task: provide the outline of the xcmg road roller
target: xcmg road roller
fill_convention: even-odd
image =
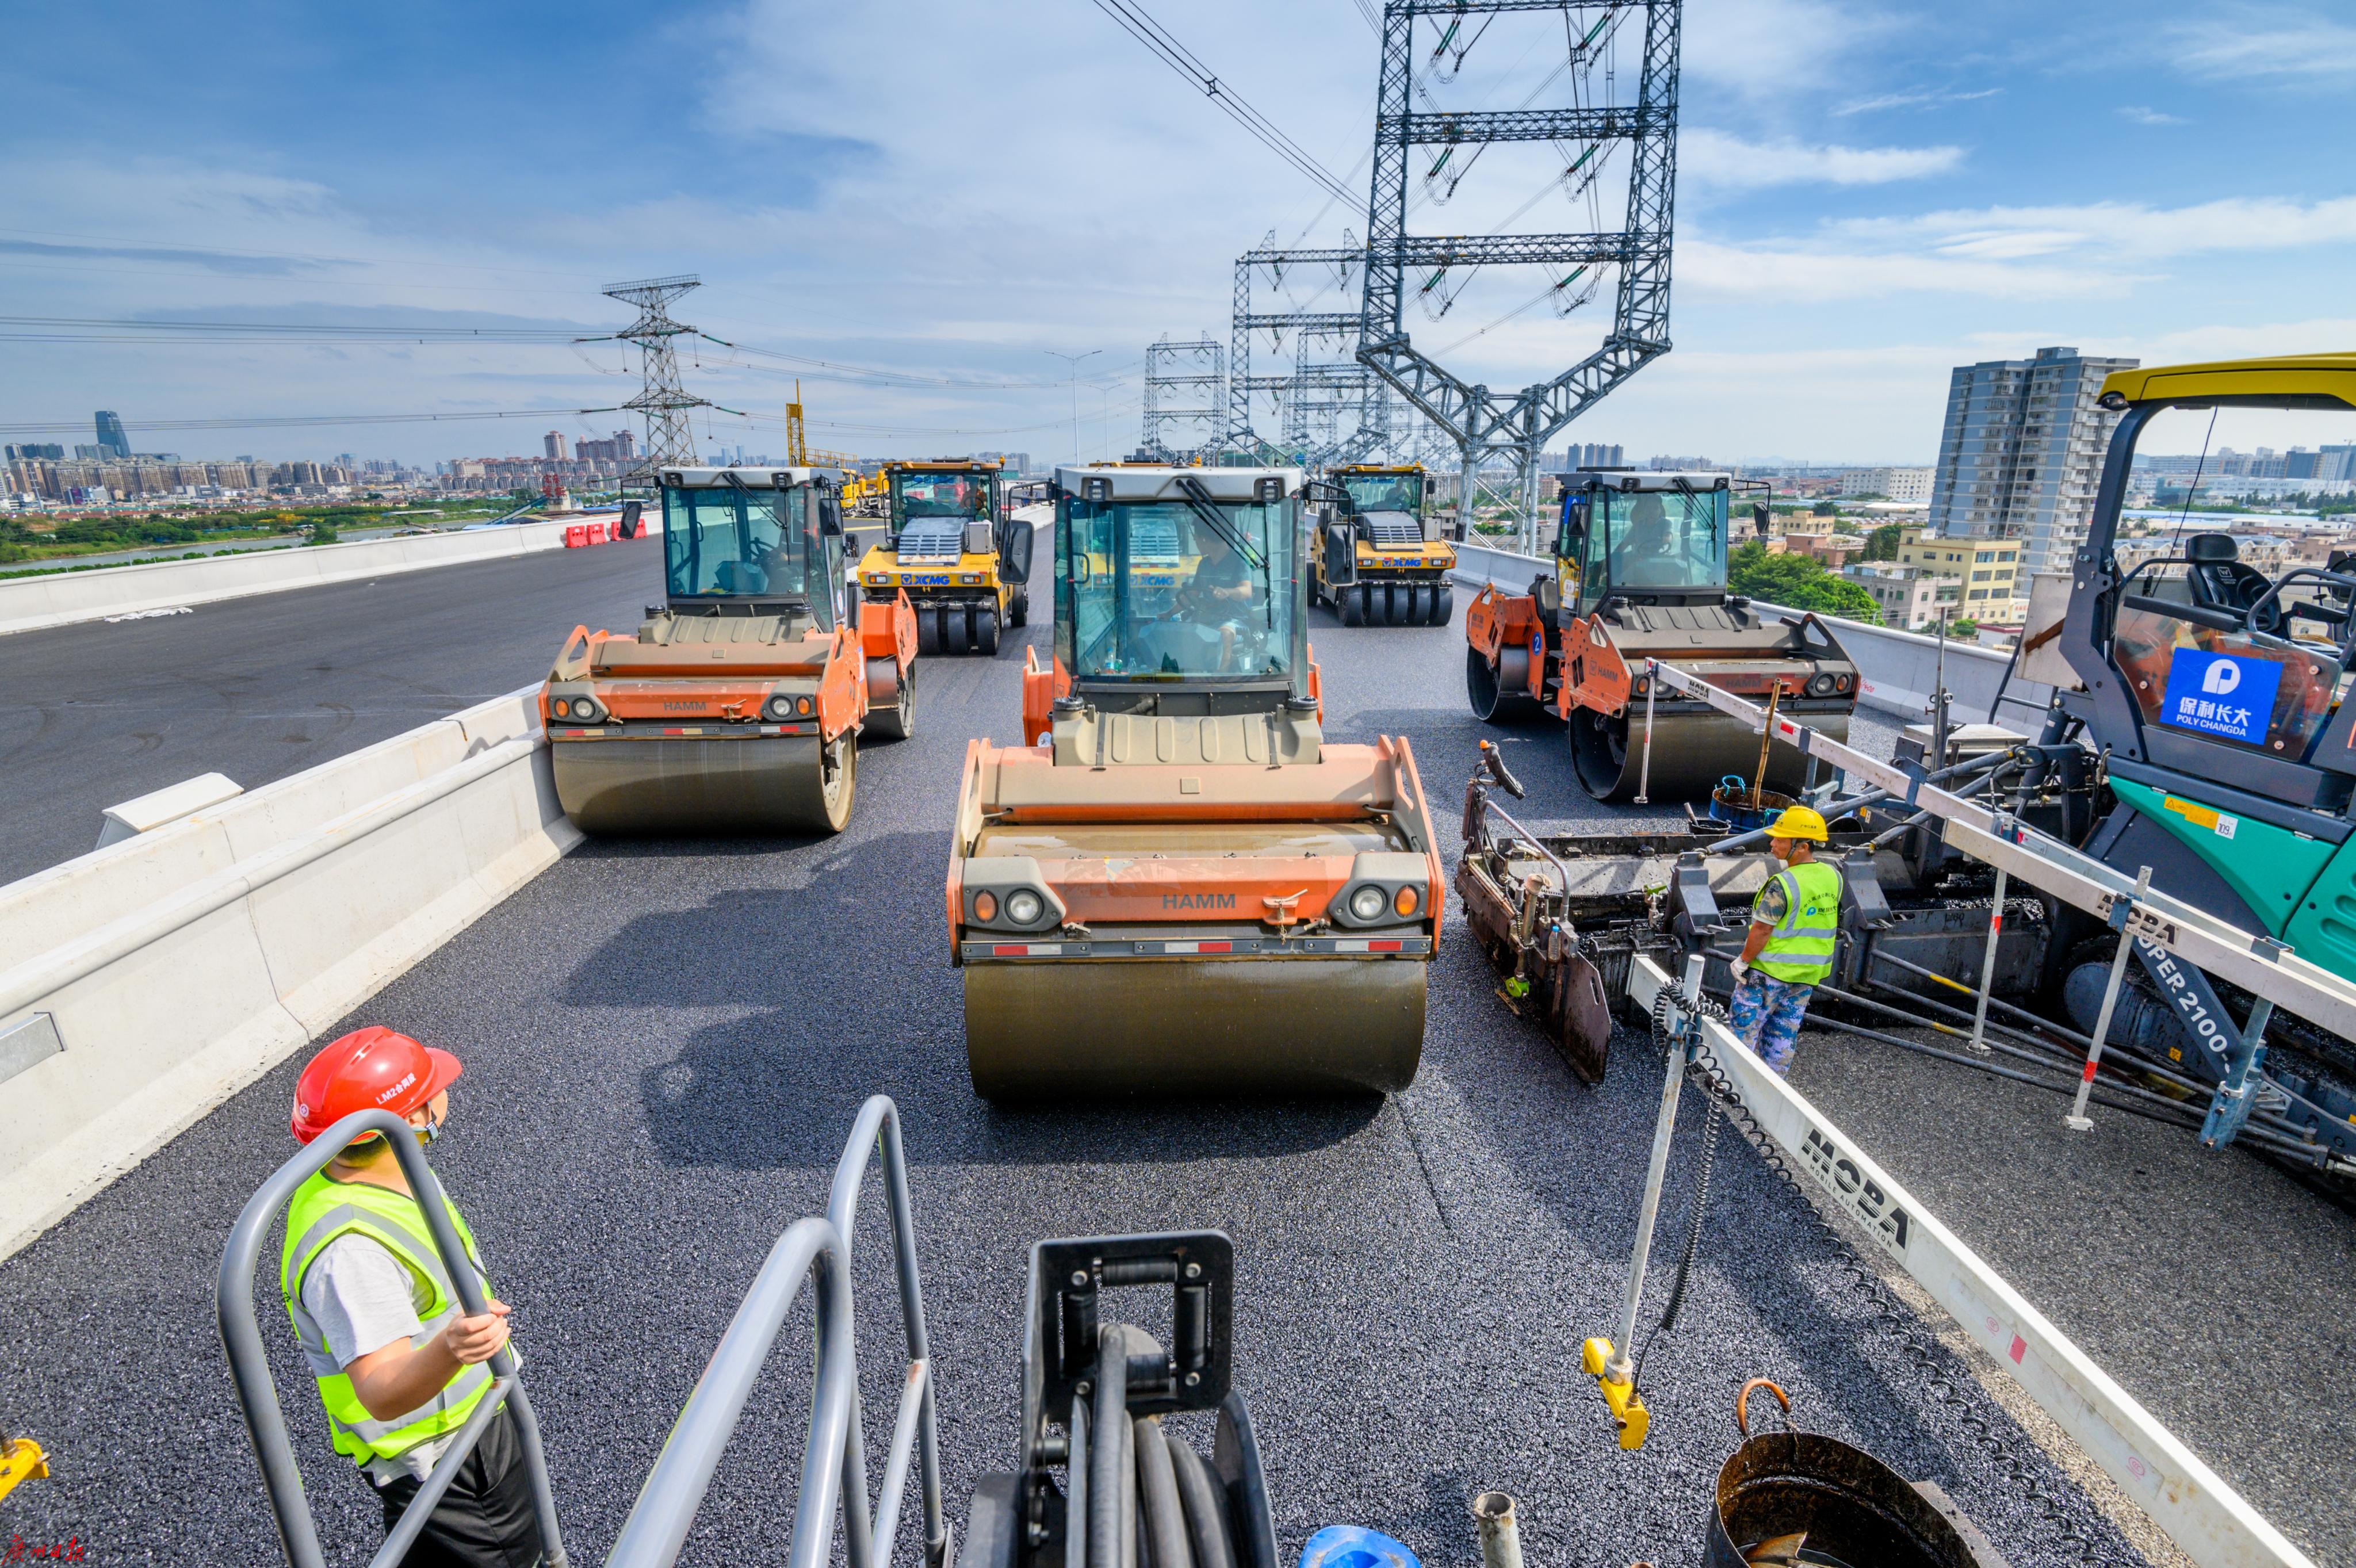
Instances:
[[[1760,789],[1762,749],[1755,734],[1696,698],[1651,689],[1642,669],[1649,657],[1672,660],[1724,690],[1765,704],[1835,738],[1843,738],[1858,693],[1858,672],[1819,618],[1766,610],[1727,590],[1733,479],[1725,473],[1592,469],[1568,474],[1549,575],[1542,573],[1523,596],[1484,586],[1467,607],[1468,695],[1475,714],[1493,724],[1547,714],[1568,722],[1575,770],[1583,789],[1599,800],[1697,800],[1731,778]],[[1776,745],[1765,756],[1763,787],[1789,792],[1801,788],[1804,763],[1789,746]],[[1753,515],[1763,531],[1763,503]]]
[[[1420,465],[1347,465],[1327,470],[1323,503],[1315,508],[1317,537],[1310,560],[1312,601],[1330,604],[1345,625],[1445,626],[1452,617],[1453,596],[1450,575],[1456,564],[1454,549],[1443,536],[1430,505],[1430,477]]]
[[[1299,469],[1121,465],[1057,469],[1055,492],[1055,621],[1050,661],[1027,654],[1020,745],[970,744],[957,805],[946,894],[952,961],[962,968],[969,1063],[976,1090],[991,1099],[1396,1090],[1411,1080],[1420,1057],[1428,969],[1445,894],[1437,835],[1406,739],[1342,744],[1324,737],[1317,672],[1306,636],[1304,484]]]
[[[668,469],[659,472],[666,602],[650,607],[634,637],[577,627],[566,639],[541,693],[558,800],[576,826],[595,833],[835,832],[851,811],[861,737],[905,738],[914,723],[916,619],[905,596],[854,606],[845,585],[841,521],[834,470],[808,467]]]
[[[921,652],[996,654],[1002,629],[1027,625],[1033,529],[1012,519],[1003,466],[997,460],[945,458],[886,463],[880,477],[887,495],[887,537],[867,552],[857,568],[861,591],[869,603],[890,603],[902,596],[916,607]]]

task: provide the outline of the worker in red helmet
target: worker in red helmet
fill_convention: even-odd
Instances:
[[[445,1193],[444,1200],[488,1305],[483,1314],[467,1316],[394,1152],[382,1135],[370,1133],[350,1144],[297,1189],[288,1208],[281,1273],[282,1294],[326,1408],[336,1448],[352,1458],[380,1495],[388,1535],[494,1380],[487,1361],[509,1343],[508,1306],[493,1295],[469,1228]],[[447,1124],[450,1086],[463,1071],[457,1058],[387,1028],[373,1026],[342,1036],[316,1053],[298,1079],[291,1128],[306,1145],[343,1118],[363,1109],[382,1109],[406,1120],[421,1144],[431,1144]],[[519,1436],[504,1405],[487,1424],[402,1562],[406,1568],[533,1568],[545,1550]]]

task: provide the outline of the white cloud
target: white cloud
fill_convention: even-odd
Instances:
[[[1895,23],[1827,0],[1689,0],[1685,11],[1682,36],[1682,72],[1687,80],[1759,98],[1776,98],[1835,79],[1847,53],[1889,30]]]
[[[2217,16],[2178,24],[2168,30],[2167,55],[2180,68],[2197,75],[2254,78],[2321,79],[2330,77],[2356,77],[2356,27],[2304,7],[2238,5]]]
[[[1677,286],[1687,297],[1832,303],[1916,294],[1939,294],[2018,300],[2093,297],[2115,291],[2134,280],[2109,267],[2022,266],[2007,261],[1900,251],[1874,252],[1791,244],[1732,245],[1687,237],[1679,240],[1676,260]]]
[[[1924,90],[1887,92],[1839,105],[1830,112],[1837,116],[1848,116],[1899,108],[1927,108],[1983,100],[2001,95],[2005,89],[1993,87],[1971,91],[1934,90]]]
[[[2155,110],[2147,106],[2120,106],[2116,112],[2121,117],[2134,124],[2148,126],[2181,125],[2190,123],[2182,117]]]
[[[2133,266],[2165,258],[2201,253],[2286,250],[2356,241],[2356,196],[2305,203],[2279,199],[2227,199],[2173,209],[2123,202],[1943,211],[1900,219],[1854,220],[1833,225],[1828,231],[1843,238],[1927,249],[1941,255],[2013,258],[2084,251]]]
[[[1679,176],[1731,187],[1760,187],[1810,183],[1854,186],[1880,184],[1947,173],[1960,166],[1965,156],[1964,148],[1951,145],[1865,148],[1791,141],[1751,142],[1709,128],[1690,128],[1679,133]]]

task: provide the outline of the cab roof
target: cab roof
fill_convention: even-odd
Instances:
[[[1625,492],[1696,490],[1700,492],[1731,488],[1731,475],[1722,471],[1680,470],[1579,469],[1560,476],[1567,489],[1609,489]]]
[[[2200,403],[2212,401],[2307,404],[2329,403],[2356,407],[2356,353],[2345,352],[2129,369],[2113,372],[2104,380],[2100,401],[2113,409],[2137,403],[2158,402]]]
[[[1253,501],[1258,480],[1278,478],[1287,497],[1300,490],[1305,479],[1301,468],[1284,467],[1186,467],[1153,464],[1123,464],[1083,467],[1058,466],[1054,473],[1058,489],[1074,495],[1084,495],[1084,481],[1108,482],[1110,500],[1128,502],[1184,499],[1180,478],[1197,480],[1211,498],[1221,502],[1248,503]]]
[[[958,457],[943,457],[932,459],[888,459],[883,466],[885,470],[917,471],[948,471],[952,472],[978,470],[999,471],[1004,467],[1003,460]]]
[[[673,487],[709,487],[728,485],[730,474],[747,489],[785,489],[821,482],[841,485],[841,471],[831,467],[732,466],[722,467],[668,467],[658,470],[661,484]]]

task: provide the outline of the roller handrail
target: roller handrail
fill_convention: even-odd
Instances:
[[[817,1379],[787,1568],[825,1568],[832,1551],[832,1520],[839,1505],[845,1520],[844,1557],[849,1568],[874,1568],[892,1560],[912,1459],[919,1471],[928,1568],[945,1568],[948,1549],[931,1373],[900,1123],[894,1101],[878,1094],[864,1103],[835,1171],[827,1217],[798,1219],[776,1243],[683,1411],[606,1560],[607,1568],[668,1568],[677,1560],[714,1473],[805,1279],[816,1279]],[[880,1155],[884,1166],[909,1360],[876,1509],[868,1509],[850,1263],[860,1198],[870,1159]]]
[[[392,1148],[466,1316],[478,1316],[488,1310],[481,1281],[444,1205],[443,1191],[410,1124],[383,1110],[365,1110],[345,1117],[289,1158],[249,1200],[230,1229],[217,1283],[217,1318],[222,1344],[290,1568],[326,1568],[326,1558],[299,1472],[254,1307],[253,1277],[267,1234],[299,1187],[361,1135],[380,1133]],[[496,1381],[434,1467],[396,1528],[369,1561],[370,1568],[395,1568],[503,1402],[513,1414],[523,1449],[549,1568],[567,1565],[537,1421],[519,1380],[514,1351],[505,1347],[487,1363]]]

